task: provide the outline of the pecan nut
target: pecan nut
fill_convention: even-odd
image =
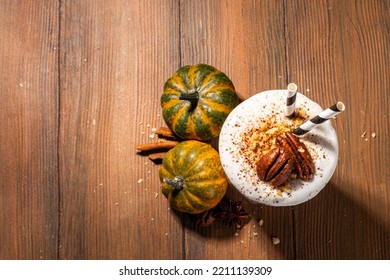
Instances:
[[[289,178],[294,168],[294,163],[292,159],[291,161],[291,156],[286,150],[279,147],[276,147],[269,152],[265,155],[261,157],[257,164],[257,173],[260,179],[264,181],[269,181],[273,186],[278,187],[285,183]]]
[[[278,157],[280,153],[280,148],[276,147],[260,158],[260,159],[257,163],[257,173],[260,180],[267,181],[269,177],[268,172],[271,167]]]
[[[301,172],[298,172],[298,177],[303,180],[307,181],[311,180],[314,176],[315,169],[314,166],[312,159],[308,151],[306,146],[296,137],[291,133],[287,131],[286,135],[286,139],[292,149],[294,153],[295,158],[300,168],[296,168]]]
[[[275,177],[270,180],[270,184],[276,187],[278,187],[284,184],[290,177],[293,171],[294,167],[294,162],[291,160],[289,158],[279,173],[277,173]]]
[[[276,139],[276,147],[260,158],[257,164],[256,169],[259,179],[265,181],[269,181],[274,187],[278,187],[284,184],[289,179],[292,174],[296,174],[298,178],[307,181],[311,180],[314,176],[314,165],[311,157],[305,145],[291,133],[287,132],[284,137],[278,136]]]

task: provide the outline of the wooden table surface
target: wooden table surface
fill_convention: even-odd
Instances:
[[[14,1],[0,0],[0,7],[0,259],[390,259],[389,118],[390,70],[390,2],[386,0],[324,0],[318,1],[290,0],[253,0],[149,1],[121,0],[76,1],[64,0]],[[160,105],[160,98],[165,81],[181,66],[206,62],[226,73],[232,80],[242,100],[264,90],[285,89],[288,83],[295,82],[301,92],[325,107],[342,100],[347,109],[332,122],[338,134],[340,149],[338,166],[334,175],[324,190],[309,202],[293,207],[273,207],[256,205],[244,200],[243,205],[250,214],[250,221],[240,230],[218,226],[200,229],[187,216],[169,209],[168,202],[161,193],[158,175],[159,165],[136,153],[134,145],[155,141],[148,137],[153,129],[164,125]],[[229,193],[235,201],[243,198],[230,186]],[[271,237],[278,237],[281,244],[274,245]]]

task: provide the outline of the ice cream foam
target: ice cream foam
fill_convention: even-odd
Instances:
[[[314,128],[309,132],[299,138],[306,146],[313,160],[315,168],[314,178],[308,182],[292,178],[283,187],[275,188],[268,183],[260,180],[256,172],[256,164],[260,157],[275,146],[275,137],[291,130],[324,111],[320,105],[300,93],[296,93],[296,113],[294,118],[287,118],[285,114],[287,90],[271,90],[256,94],[240,104],[230,113],[223,126],[219,138],[219,151],[222,165],[232,185],[247,198],[253,202],[273,206],[291,206],[305,202],[314,197],[324,188],[331,178],[336,168],[338,157],[338,142],[337,135],[330,121],[324,123]]]

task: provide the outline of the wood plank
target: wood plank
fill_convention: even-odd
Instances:
[[[120,1],[0,1],[0,125],[0,164],[0,259],[170,259],[390,259],[390,193],[387,187],[390,180],[387,170],[389,129],[388,116],[390,84],[389,78],[389,3],[385,1],[335,1],[257,1],[253,0],[193,1]],[[299,90],[326,107],[338,100],[345,101],[348,109],[333,122],[339,136],[340,148],[339,164],[334,176],[324,191],[308,203],[296,207],[276,208],[243,202],[253,219],[239,231],[218,226],[200,230],[189,219],[187,215],[170,210],[167,200],[161,195],[158,168],[148,158],[136,154],[134,145],[157,140],[149,137],[153,128],[163,125],[159,102],[165,80],[181,66],[200,62],[210,64],[225,72],[233,81],[242,99],[267,89],[284,88],[289,81],[297,82]],[[243,197],[230,187],[228,195],[237,201]],[[274,235],[282,240],[279,245],[273,245],[271,239]]]
[[[61,105],[60,152],[61,196],[60,259],[180,259],[182,255],[182,241],[183,231],[181,222],[169,209],[167,201],[161,194],[158,170],[147,158],[136,154],[135,145],[154,140],[149,138],[152,128],[161,126],[163,122],[161,115],[160,98],[164,81],[179,67],[178,1],[62,1],[61,18]]]
[[[58,175],[57,145],[58,135],[58,48],[58,1],[1,1],[0,6],[0,140],[0,154],[0,259],[56,259],[58,251]]]
[[[333,122],[339,138],[340,150],[338,167],[332,179],[324,191],[308,203],[295,208],[296,233],[297,241],[297,259],[389,259],[390,206],[389,175],[388,169],[389,147],[387,141],[389,137],[388,115],[390,86],[389,75],[389,59],[390,41],[388,29],[389,23],[389,3],[385,1],[332,1],[288,1],[286,10],[289,77],[296,82],[307,95],[326,107],[339,100],[344,101],[347,107],[345,112]]]
[[[181,43],[182,65],[202,63],[209,64],[226,73],[232,80],[241,99],[245,99],[261,91],[286,87],[284,32],[284,12],[283,1],[271,1],[267,2],[251,1],[180,1],[181,35]],[[291,208],[276,208],[254,205],[244,200],[245,209],[251,214],[252,218],[248,224],[238,232],[234,229],[227,230],[219,226],[208,229],[199,229],[190,222],[186,222],[185,259],[289,259],[294,258],[293,241],[293,229]],[[244,198],[230,187],[229,195],[234,200],[240,200]],[[270,239],[277,236],[282,242],[278,245],[274,245]],[[265,224],[261,227],[257,224],[261,218]]]

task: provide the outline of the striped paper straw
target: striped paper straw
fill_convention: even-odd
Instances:
[[[290,118],[294,116],[295,114],[295,104],[297,89],[298,89],[296,84],[294,83],[290,83],[287,88],[287,96],[286,107],[286,111],[285,115]]]
[[[307,121],[298,127],[293,130],[293,134],[298,135],[302,135],[308,132],[318,125],[323,123],[328,120],[334,117],[345,110],[345,106],[342,102],[338,102],[325,110],[318,115]]]

